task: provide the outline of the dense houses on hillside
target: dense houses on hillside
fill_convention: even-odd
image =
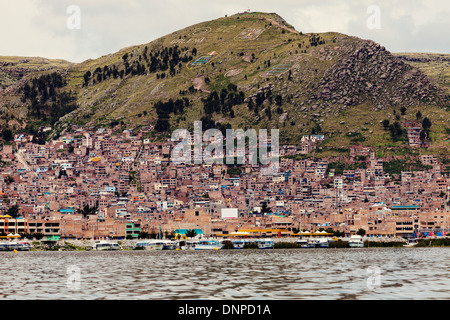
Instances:
[[[361,167],[339,169],[328,159],[316,159],[297,156],[306,153],[304,147],[280,146],[279,170],[269,175],[262,175],[260,164],[227,165],[223,164],[176,164],[170,159],[176,141],[153,142],[150,137],[151,128],[144,126],[137,130],[116,131],[111,128],[83,128],[74,126],[70,132],[44,145],[34,144],[30,135],[16,135],[13,145],[3,145],[1,152],[0,183],[0,233],[41,233],[49,241],[65,238],[89,239],[96,238],[136,238],[143,233],[171,233],[178,229],[201,229],[205,235],[227,237],[237,234],[261,236],[289,236],[301,230],[314,231],[332,229],[350,235],[363,228],[368,236],[407,236],[445,233],[450,229],[449,198],[450,178],[436,156],[428,155],[421,156],[424,171],[405,171],[398,175],[390,175],[384,171],[384,161],[367,148],[359,146],[352,147],[351,156],[366,159]],[[302,143],[311,146],[323,140],[324,136],[307,136]]]

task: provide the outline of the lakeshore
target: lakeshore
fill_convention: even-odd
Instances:
[[[363,238],[363,243],[362,248],[399,248],[422,247],[450,247],[450,238],[423,239],[419,239],[412,245],[408,245],[408,242],[402,238],[385,238],[379,239]],[[98,240],[61,240],[50,244],[46,241],[41,241],[36,240],[27,242],[31,246],[25,251],[93,251]],[[274,238],[269,240],[273,242],[271,249],[305,249],[306,247],[301,244],[298,238]],[[119,240],[117,241],[106,241],[108,242],[118,244],[123,251],[132,250],[144,250],[135,245],[144,240]],[[327,248],[319,247],[322,249],[350,248],[349,242],[350,238],[329,239]],[[248,242],[238,249],[258,249],[256,243],[256,239],[242,239]],[[237,248],[229,245],[233,243],[229,240],[217,240],[224,244],[220,250],[232,250]],[[172,250],[180,249],[180,246],[175,245]],[[188,240],[186,240],[174,241],[174,244]]]

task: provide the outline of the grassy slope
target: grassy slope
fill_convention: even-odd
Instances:
[[[354,144],[361,144],[384,149],[386,154],[404,153],[405,142],[393,142],[379,123],[386,118],[394,121],[393,109],[374,111],[369,105],[360,105],[343,110],[341,106],[321,105],[304,110],[304,103],[326,71],[343,55],[343,49],[357,45],[361,39],[336,33],[319,34],[326,43],[317,47],[307,47],[310,35],[298,33],[275,14],[253,13],[239,16],[232,16],[198,24],[173,33],[147,44],[125,48],[119,52],[70,66],[67,89],[77,93],[79,109],[65,117],[63,121],[73,121],[77,123],[94,123],[106,125],[113,120],[121,119],[132,125],[139,125],[146,119],[155,119],[156,115],[153,105],[159,100],[176,99],[180,90],[187,90],[195,79],[208,77],[212,82],[203,85],[202,89],[219,91],[230,83],[236,84],[248,95],[255,94],[259,88],[269,84],[274,86],[273,93],[293,98],[283,103],[284,122],[272,104],[272,121],[264,117],[264,108],[260,112],[260,120],[243,105],[234,107],[235,115],[232,119],[219,114],[213,116],[214,120],[229,123],[235,128],[279,128],[283,142],[298,142],[302,134],[309,134],[317,121],[329,139],[325,144],[321,155],[337,155],[339,148],[347,148]],[[179,41],[178,47],[198,48],[198,57],[213,51],[218,53],[211,62],[199,68],[189,69],[184,64],[180,73],[168,79],[158,80],[155,73],[121,79],[110,79],[81,89],[84,73],[106,65],[123,65],[122,56],[127,52],[132,62],[147,46],[149,50],[174,46],[174,41]],[[431,119],[433,144],[428,152],[448,153],[449,144],[446,128],[450,128],[448,112],[437,107],[425,105],[408,109],[402,120],[414,120],[417,109]],[[172,128],[192,128],[192,123],[203,115],[201,100],[207,93],[199,92],[187,96],[194,102],[184,115],[172,118]],[[412,66],[417,66],[430,76],[433,81],[449,90],[448,83],[449,68],[442,68],[446,62],[419,63],[409,62]],[[296,81],[287,81],[287,72],[276,76],[265,74],[270,68],[282,63],[292,63],[291,69]],[[250,29],[264,30],[256,40],[237,39],[239,34]],[[366,141],[354,142],[354,137],[347,135],[351,131],[355,132]],[[228,77],[224,75],[231,70],[242,70],[238,74]],[[250,57],[254,54],[254,62],[245,61],[243,57]],[[195,43],[187,41],[202,38],[203,42]],[[60,68],[66,68],[67,64],[61,62]],[[271,67],[264,63],[270,59]],[[145,111],[149,114],[139,117]]]
[[[450,94],[450,54],[421,53],[395,53],[394,56],[405,57],[410,59],[427,59],[428,61],[405,61],[413,66],[418,68],[422,71],[437,85],[444,89],[446,93]]]

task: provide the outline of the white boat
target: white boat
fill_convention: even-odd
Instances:
[[[20,251],[30,251],[32,247],[30,243],[26,241],[6,241],[0,243],[0,251],[15,251],[13,250]]]
[[[411,238],[407,239],[407,241],[405,245],[404,243],[404,247],[412,247],[416,245],[417,243],[418,245],[418,239],[416,238]]]
[[[93,247],[93,250],[102,251],[103,251],[110,250],[108,251],[116,250],[120,250],[122,249],[118,243],[112,241],[100,240],[101,241],[96,241]]]
[[[181,250],[194,250],[196,245],[198,245],[199,241],[200,240],[194,239],[190,240],[184,240],[179,242],[178,245],[179,246]]]
[[[295,242],[303,248],[314,248],[316,247],[316,243],[315,239],[300,239]]]
[[[329,248],[329,239],[327,238],[320,238],[318,239],[317,240],[317,246],[320,248]]]
[[[9,251],[9,243],[7,242],[1,242],[0,245],[0,251]]]
[[[272,249],[274,248],[274,244],[273,240],[269,239],[257,239],[256,242],[258,246],[259,249]]]
[[[349,246],[352,248],[363,248],[364,246],[364,244],[362,236],[358,235],[352,235],[349,240]]]
[[[219,240],[205,239],[201,239],[196,246],[195,244],[194,250],[219,250],[223,247],[223,243],[222,245]]]
[[[154,239],[150,239],[148,240],[144,240],[140,241],[135,244],[135,248],[142,248],[145,250],[163,250],[165,245],[165,242],[162,240]]]
[[[16,250],[21,251],[30,251],[32,247],[32,244],[30,242],[26,241],[20,241],[18,244],[18,249]]]
[[[170,240],[159,240],[162,241],[164,243],[162,251],[163,250],[175,250],[177,246],[177,242]]]
[[[234,249],[243,249],[245,245],[246,241],[242,239],[234,239],[231,241],[234,247]]]

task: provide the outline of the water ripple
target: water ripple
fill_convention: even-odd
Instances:
[[[3,288],[0,299],[154,299],[284,299],[450,299],[450,250],[446,248],[419,248],[405,249],[383,248],[364,249],[270,250],[225,250],[210,252],[163,251],[81,252],[1,252],[0,286]],[[69,271],[71,266],[78,269],[77,278]],[[378,269],[378,274],[369,272]]]

